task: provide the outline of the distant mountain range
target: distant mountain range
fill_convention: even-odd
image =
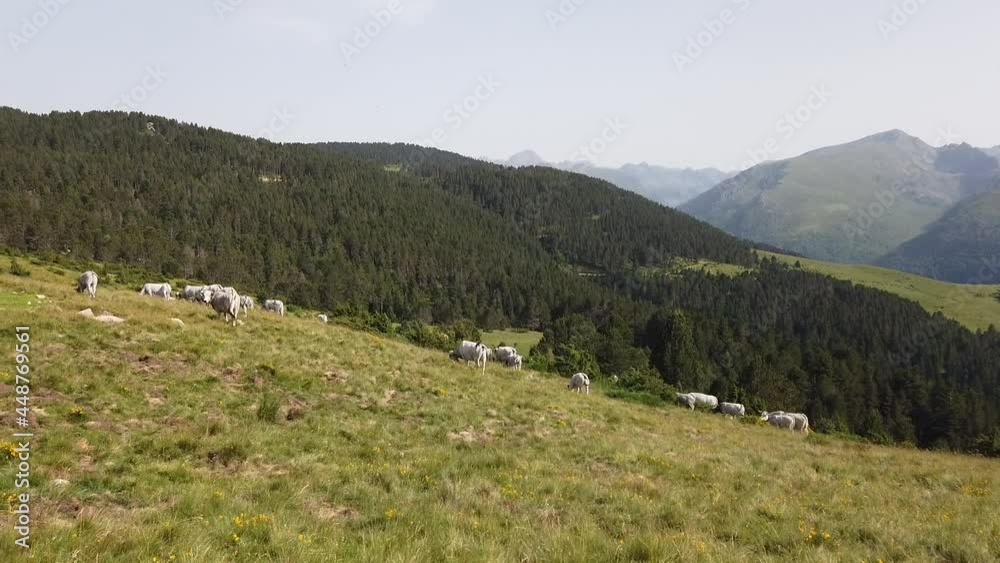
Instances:
[[[601,167],[585,161],[567,161],[556,163],[546,161],[533,151],[527,150],[513,155],[510,159],[492,161],[498,164],[516,167],[543,166],[578,173],[607,181],[619,187],[633,192],[664,205],[675,207],[701,194],[734,175],[714,168],[696,169],[687,168],[683,169],[671,168],[644,163],[636,164],[627,164],[618,168]]]
[[[984,264],[996,264],[1000,230],[1000,147],[978,149],[965,144],[935,148],[900,130],[892,130],[842,145],[820,149],[791,159],[760,164],[745,171],[681,206],[681,210],[738,236],[783,248],[820,260],[881,265],[955,282],[998,283],[1000,268],[995,267],[988,276],[979,271]]]

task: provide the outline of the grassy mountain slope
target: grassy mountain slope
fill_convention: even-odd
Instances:
[[[950,318],[960,322],[972,330],[986,329],[991,325],[1000,326],[1000,302],[994,296],[1000,289],[1000,285],[969,285],[944,282],[892,269],[874,266],[832,263],[766,252],[760,252],[766,256],[773,256],[789,264],[798,263],[805,269],[892,293],[919,303],[930,313],[939,312]],[[711,265],[707,267],[716,271],[730,272],[733,267],[726,265],[719,267]]]
[[[530,372],[513,373],[492,367],[486,375],[448,361],[445,355],[304,318],[255,314],[241,328],[226,327],[202,306],[140,298],[133,290],[101,287],[95,301],[72,292],[75,273],[30,266],[30,278],[0,273],[0,323],[31,326],[32,405],[32,556],[41,561],[257,561],[406,560],[411,561],[754,560],[758,561],[913,560],[988,561],[1000,559],[1000,466],[996,460],[870,446],[820,435],[802,436],[672,407],[656,408],[607,399],[599,388],[589,396],[568,393],[564,381]],[[15,560],[10,514],[0,515],[0,560]],[[86,306],[127,318],[122,326],[101,325],[75,314]],[[14,463],[3,459],[0,470],[4,494],[12,493]],[[10,428],[12,414],[5,408],[1,419]]]
[[[942,216],[956,202],[981,189],[980,185],[949,165],[979,161],[958,157],[939,161],[941,153],[923,142],[900,131],[890,131],[847,144],[814,151],[793,159],[759,165],[722,184],[680,208],[737,236],[777,246],[821,260],[869,263],[905,242]],[[887,202],[889,210],[873,218],[862,216],[862,211]]]
[[[1000,280],[1000,191],[992,191],[962,201],[920,235],[896,248],[878,261],[880,265],[939,279],[958,281],[971,284],[997,284]],[[996,189],[1000,190],[1000,181],[996,181]]]

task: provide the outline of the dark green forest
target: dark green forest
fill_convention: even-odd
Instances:
[[[439,151],[404,145],[340,144],[280,145],[152,116],[118,113],[60,113],[42,116],[0,108],[0,244],[35,253],[136,265],[167,278],[225,282],[263,297],[279,297],[301,306],[398,321],[417,332],[422,323],[444,324],[469,319],[482,328],[517,326],[542,329],[546,338],[533,353],[534,365],[560,372],[587,371],[598,377],[618,375],[619,387],[631,394],[669,400],[674,389],[705,391],[761,409],[799,410],[809,415],[817,429],[858,434],[872,440],[1000,455],[1000,336],[993,330],[978,334],[893,295],[759,260],[747,244],[703,223],[597,180],[544,168],[510,169]],[[693,271],[669,275],[648,273],[678,257],[707,259],[750,267],[750,272],[732,278]]]

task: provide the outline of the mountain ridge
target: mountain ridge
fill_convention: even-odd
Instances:
[[[647,198],[667,206],[676,207],[713,187],[734,174],[711,167],[701,168],[675,168],[645,163],[628,163],[618,167],[599,166],[587,161],[572,161],[548,162],[532,150],[524,150],[505,160],[490,160],[498,164],[516,167],[543,166],[582,174],[607,181],[619,187],[639,194]]]
[[[893,129],[842,144],[813,150],[797,157],[762,164],[746,170],[679,208],[741,238],[777,246],[816,259],[846,263],[879,264],[881,259],[930,228],[959,202],[994,188],[994,177],[998,175],[998,160],[965,143],[936,148],[901,130]],[[896,267],[907,269],[905,261],[896,260]],[[906,271],[927,274],[926,269],[915,268]]]

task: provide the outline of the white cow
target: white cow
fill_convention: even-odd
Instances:
[[[783,413],[773,413],[763,412],[760,419],[782,429],[795,430],[795,419],[792,417]]]
[[[483,372],[485,374],[487,364],[490,353],[490,349],[482,343],[467,341],[463,341],[456,349],[449,353],[450,358],[457,361],[464,361],[468,364],[474,361],[477,367],[482,366]]]
[[[253,298],[247,295],[242,295],[244,296],[240,296],[240,306],[243,312],[244,317],[248,317],[248,311],[255,309],[255,303]]]
[[[731,416],[740,417],[745,416],[746,412],[743,404],[723,402],[719,404],[717,411],[720,413]]]
[[[495,351],[497,361],[505,365],[509,364],[508,363],[508,359],[518,355],[517,350],[513,347],[507,346],[498,347]]]
[[[512,356],[507,356],[507,360],[504,360],[504,365],[515,370],[522,370],[523,358],[519,354],[515,354]]]
[[[140,295],[145,295],[157,297],[160,297],[166,300],[172,299],[171,298],[172,289],[169,283],[146,283],[140,291]]]
[[[328,316],[325,314],[321,314],[317,315],[317,317],[321,322],[325,324],[328,323]]]
[[[689,393],[695,400],[697,405],[705,406],[711,409],[717,408],[719,404],[717,397],[710,395],[699,393]]]
[[[282,301],[278,300],[269,300],[264,300],[263,309],[267,311],[271,311],[276,313],[283,317],[285,314],[285,305]]]
[[[205,286],[197,286],[187,285],[178,294],[178,299],[193,301],[197,301],[201,300],[204,289],[205,291]]]
[[[590,386],[590,378],[584,373],[576,373],[571,378],[567,387],[573,392],[581,393],[585,391],[589,396]]]
[[[809,433],[809,423],[807,415],[800,413],[787,413],[780,411],[771,414],[776,414],[789,417],[793,419],[794,423],[793,429],[805,433]]]
[[[96,298],[96,290],[99,280],[98,275],[92,271],[87,271],[82,274],[79,279],[76,291],[80,293],[85,293],[92,298]]]
[[[231,291],[223,291],[212,294],[211,300],[211,304],[214,310],[225,318],[227,325],[231,318],[234,327],[236,326],[240,308],[240,297],[235,290]]]
[[[697,402],[693,395],[688,393],[676,393],[676,400],[679,405],[687,407],[691,410],[695,409]]]

